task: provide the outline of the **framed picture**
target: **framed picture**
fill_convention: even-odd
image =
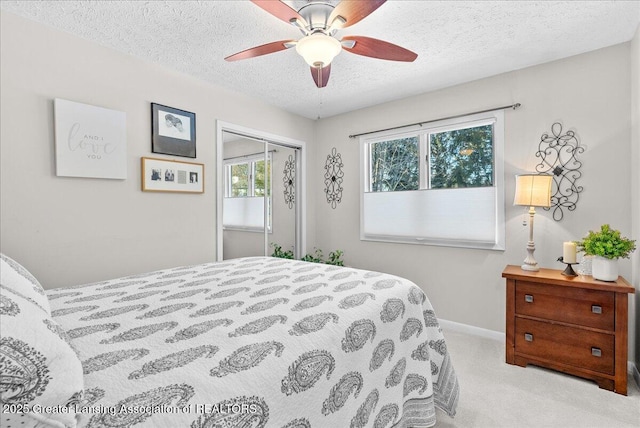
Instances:
[[[55,98],[54,103],[56,175],[68,177],[79,177],[113,179],[127,179],[127,171],[126,112]]]
[[[151,104],[152,118],[152,152],[155,153],[179,156],[192,158],[196,158],[196,122],[195,113],[190,112],[154,103]]]
[[[141,163],[142,191],[154,192],[204,193],[204,164],[162,159],[141,157]]]

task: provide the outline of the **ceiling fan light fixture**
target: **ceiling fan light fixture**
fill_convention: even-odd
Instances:
[[[343,50],[362,56],[392,61],[411,62],[417,58],[417,54],[404,48],[385,41],[363,36],[346,36],[339,40],[333,37],[336,31],[356,24],[379,8],[387,0],[369,0],[365,1],[343,0],[307,0],[305,4],[297,10],[290,6],[282,0],[252,0],[253,3],[278,19],[294,26],[300,30],[304,37],[299,40],[281,40],[249,48],[225,58],[226,61],[234,61],[256,57],[282,51],[296,46],[296,50],[310,67],[313,80],[318,88],[326,87],[331,73],[331,62]]]
[[[314,33],[299,40],[296,46],[296,50],[311,67],[322,68],[328,66],[334,58],[334,57],[338,55],[342,49],[341,43],[333,37],[320,33]]]

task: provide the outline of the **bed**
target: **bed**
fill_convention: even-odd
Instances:
[[[97,283],[43,291],[36,279],[14,260],[2,255],[0,370],[3,419],[21,426],[142,427],[427,427],[436,424],[436,407],[454,417],[460,389],[437,317],[426,295],[412,282],[390,274],[268,257],[253,257],[163,270]]]

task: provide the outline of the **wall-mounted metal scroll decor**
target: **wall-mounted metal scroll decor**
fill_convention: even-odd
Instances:
[[[571,211],[575,210],[580,194],[583,190],[582,186],[577,185],[577,181],[582,175],[580,170],[582,163],[577,159],[577,155],[584,152],[584,148],[580,146],[574,132],[570,130],[563,134],[561,124],[557,122],[551,126],[552,136],[546,133],[542,134],[541,139],[536,157],[540,157],[540,162],[536,167],[536,172],[554,175],[551,202],[551,207],[544,210],[553,210],[553,217],[557,222],[563,219],[565,208]]]
[[[343,189],[341,185],[342,185],[344,174],[342,170],[343,164],[341,157],[341,154],[337,153],[337,149],[334,147],[328,156],[325,165],[325,171],[324,181],[326,186],[325,190],[327,201],[335,210],[337,204],[341,202]]]
[[[283,182],[284,186],[284,196],[285,202],[291,210],[294,206],[295,202],[295,163],[293,155],[289,155],[285,163]]]

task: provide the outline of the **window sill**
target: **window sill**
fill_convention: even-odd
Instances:
[[[496,242],[473,241],[455,240],[435,239],[431,238],[411,237],[388,236],[382,235],[365,235],[360,237],[360,241],[367,241],[393,243],[418,245],[435,246],[461,248],[501,251],[505,250],[504,244],[494,243]]]
[[[243,232],[258,233],[263,234],[265,229],[261,228],[249,227],[237,226],[223,226],[223,231],[230,231]],[[269,234],[273,233],[271,229],[267,229]]]

